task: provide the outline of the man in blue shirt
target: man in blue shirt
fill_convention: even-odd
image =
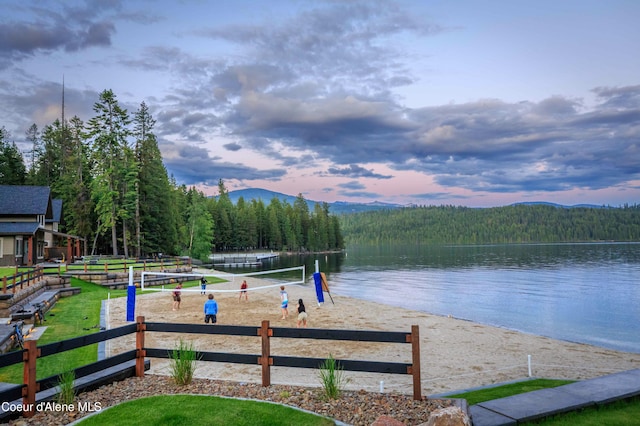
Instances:
[[[209,294],[207,300],[204,305],[205,323],[209,323],[210,319],[214,325],[217,321],[218,305],[214,298],[213,294]]]

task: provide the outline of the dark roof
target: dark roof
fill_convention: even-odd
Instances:
[[[0,215],[45,215],[46,218],[52,218],[53,216],[50,195],[50,188],[45,186],[22,186],[0,185]]]
[[[0,222],[0,235],[34,235],[39,228],[39,222]]]
[[[52,203],[52,207],[53,217],[49,219],[49,217],[46,221],[46,223],[50,223],[54,222],[61,223],[62,213],[62,205],[63,201],[60,199],[54,199],[50,202]]]

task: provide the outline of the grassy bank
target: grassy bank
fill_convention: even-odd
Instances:
[[[81,292],[73,296],[60,298],[50,311],[45,314],[45,321],[43,326],[47,327],[38,342],[39,346],[59,341],[94,333],[100,331],[100,315],[102,301],[111,298],[126,297],[127,290],[112,290],[90,282],[72,278],[71,286],[81,288]],[[37,359],[37,380],[48,377],[97,361],[98,352],[97,344],[96,344]],[[23,377],[23,364],[17,364],[0,370],[0,382],[13,383],[22,383]],[[185,283],[184,287],[190,287],[199,285],[199,281],[190,281]],[[213,278],[209,278],[210,285],[221,281]],[[141,290],[137,289],[137,294],[142,294]],[[12,274],[14,269],[10,268]]]

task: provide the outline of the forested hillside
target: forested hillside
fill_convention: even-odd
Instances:
[[[214,251],[268,249],[276,250],[315,251],[336,250],[344,247],[337,217],[330,215],[327,203],[316,203],[311,211],[301,194],[290,204],[274,198],[267,204],[260,200],[238,199],[235,204],[231,202],[223,181],[219,178],[219,197],[211,198],[195,188],[179,185],[167,174],[154,132],[155,121],[144,101],[132,115],[120,105],[112,90],[104,90],[94,105],[95,116],[85,123],[78,117],[57,119],[40,130],[35,124],[25,131],[32,146],[27,167],[21,153],[0,121],[0,185],[30,185],[51,187],[52,198],[63,200],[61,232],[84,237],[87,242],[85,254],[106,254],[141,257],[159,253],[170,255],[185,255],[204,260]]]
[[[448,206],[418,207],[384,210],[339,216],[341,228],[346,244],[390,243],[427,244],[480,244],[503,243],[570,242],[613,241],[640,241],[640,206],[636,205],[619,208],[562,208],[545,205],[514,205],[505,207],[487,208],[472,208]]]

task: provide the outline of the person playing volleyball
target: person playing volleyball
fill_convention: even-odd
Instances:
[[[286,291],[284,286],[280,287],[281,306],[282,314],[282,318],[280,319],[285,320],[288,316],[288,295]]]
[[[209,294],[207,300],[204,305],[204,311],[205,317],[204,322],[208,324],[210,320],[214,325],[217,321],[218,305],[214,298],[214,294]]]
[[[180,306],[181,298],[181,293],[182,285],[183,284],[179,283],[178,284],[173,292],[173,311],[179,310]]]
[[[240,302],[244,294],[244,296],[246,301],[248,301],[248,293],[247,291],[248,285],[246,280],[243,280],[243,281],[240,288],[239,300]]]

